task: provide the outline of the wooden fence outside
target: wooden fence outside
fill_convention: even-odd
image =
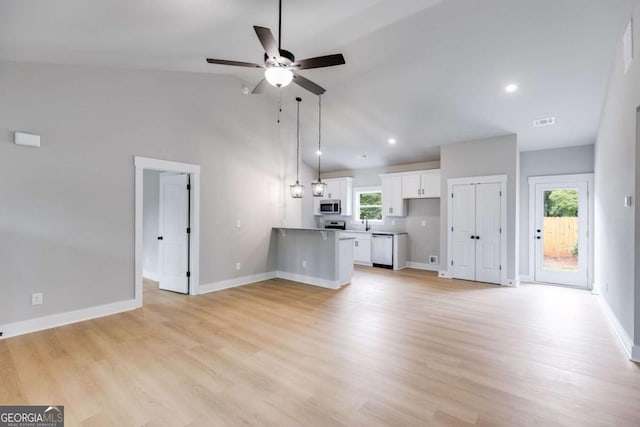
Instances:
[[[555,257],[570,257],[574,255],[573,251],[577,250],[576,245],[578,241],[578,217],[544,217],[544,255]]]

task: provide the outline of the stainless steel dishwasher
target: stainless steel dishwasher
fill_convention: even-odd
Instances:
[[[373,266],[378,267],[393,269],[393,235],[389,234],[380,234],[372,233],[372,262]]]

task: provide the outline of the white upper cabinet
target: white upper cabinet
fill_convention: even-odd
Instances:
[[[402,174],[402,198],[405,199],[428,198],[439,198],[441,193],[441,177],[439,168],[434,170],[410,172]]]
[[[327,184],[324,196],[322,197],[314,197],[314,215],[320,215],[320,200],[341,200],[341,216],[352,216],[353,192],[353,178],[349,177],[344,178],[335,178],[322,180]]]
[[[406,203],[402,196],[403,177],[400,175],[381,175],[382,189],[382,213],[384,217],[397,216],[406,216]]]

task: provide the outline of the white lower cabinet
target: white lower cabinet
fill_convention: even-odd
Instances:
[[[371,264],[371,240],[369,236],[366,238],[359,238],[355,239],[354,258],[354,263]]]
[[[358,264],[367,265],[371,265],[371,235],[367,233],[347,232],[341,233],[341,237],[352,238],[354,252],[353,259],[354,263]]]

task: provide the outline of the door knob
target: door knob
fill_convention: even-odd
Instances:
[[[536,239],[540,240],[542,238],[540,236],[536,236]]]
[[[473,236],[470,236],[471,239],[475,239],[476,237],[472,235]]]
[[[541,229],[537,229],[536,232],[539,233],[541,232]]]
[[[478,240],[481,238],[479,236],[475,236],[475,239]]]
[[[163,240],[163,236],[159,236],[158,235],[157,240]]]

